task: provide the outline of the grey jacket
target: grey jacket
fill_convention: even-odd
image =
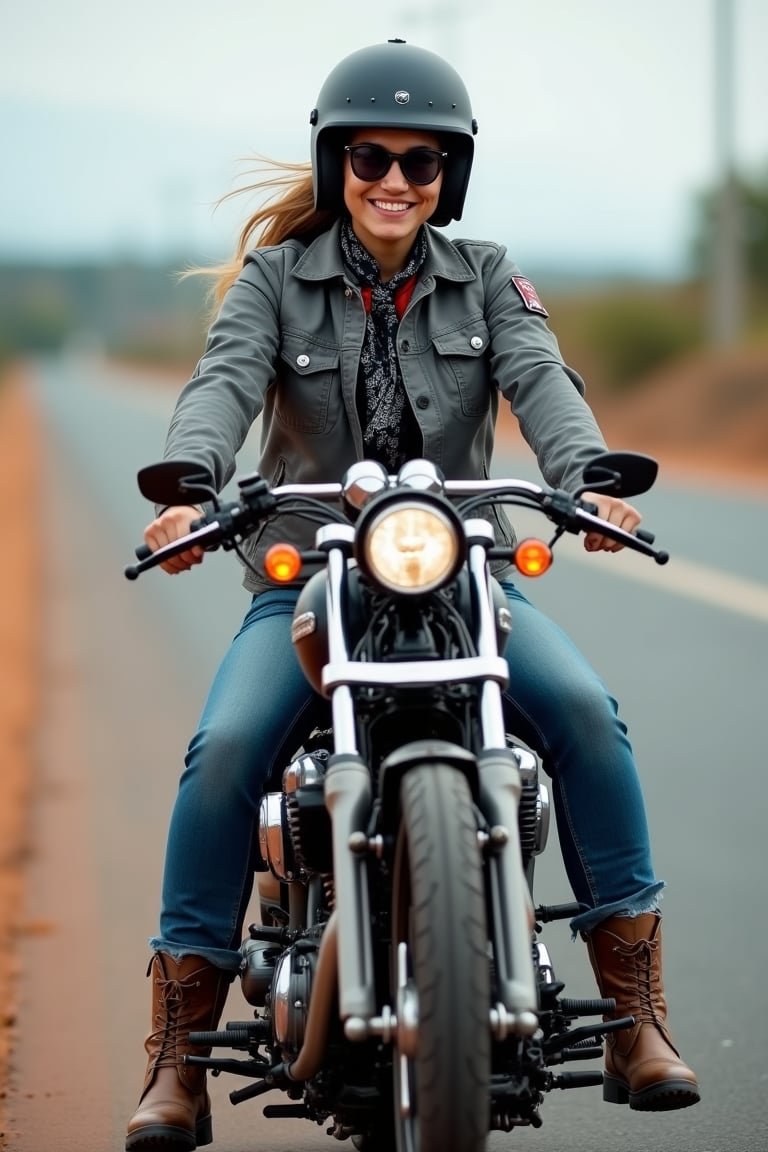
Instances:
[[[205,352],[179,398],[168,433],[165,458],[190,459],[203,466],[219,491],[234,473],[236,455],[255,419],[262,414],[260,472],[270,484],[337,481],[352,462],[363,458],[363,439],[356,401],[358,370],[366,320],[362,295],[342,264],[338,223],[308,246],[294,240],[250,252],[210,331]],[[489,476],[499,395],[508,400],[547,483],[568,488],[580,484],[583,465],[606,446],[584,397],[584,381],[565,365],[543,313],[502,246],[487,242],[449,239],[428,226],[428,253],[397,335],[403,381],[423,436],[423,451],[451,480]],[[289,538],[301,546],[313,546],[314,526],[283,516],[246,542],[246,554],[259,572],[264,551],[276,540]],[[246,568],[245,585],[252,592],[273,586]],[[506,517],[495,514],[500,539],[512,539]]]

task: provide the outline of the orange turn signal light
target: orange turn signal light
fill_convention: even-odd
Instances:
[[[530,577],[538,577],[548,570],[552,563],[553,554],[549,545],[541,540],[533,538],[526,538],[518,544],[513,557],[515,566],[524,575]]]
[[[280,543],[271,546],[266,553],[264,561],[265,571],[269,578],[278,583],[287,583],[296,579],[302,569],[302,559],[299,551],[292,544]]]

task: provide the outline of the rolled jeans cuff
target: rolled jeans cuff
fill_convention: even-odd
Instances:
[[[149,941],[150,948],[155,952],[162,952],[167,954],[177,961],[190,956],[199,957],[213,966],[234,976],[240,972],[242,965],[243,957],[239,950],[233,951],[226,949],[187,946],[176,944],[159,937],[152,937]]]
[[[658,881],[645,887],[632,897],[585,911],[569,922],[573,939],[580,933],[588,933],[603,921],[613,916],[635,917],[649,913],[658,913],[661,894],[666,884],[662,881]]]

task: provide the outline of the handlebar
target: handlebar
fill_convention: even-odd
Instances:
[[[154,551],[145,544],[136,547],[135,552],[138,563],[125,567],[124,576],[130,580],[135,580],[144,572],[159,565],[163,562],[193,547],[201,547],[212,552],[226,541],[225,531],[217,519],[205,524],[175,541]]]
[[[172,543],[153,551],[145,543],[135,549],[137,562],[125,568],[126,579],[135,580],[144,572],[194,547],[212,551],[220,547],[232,549],[265,519],[280,510],[280,505],[290,501],[294,507],[303,498],[324,503],[340,503],[342,496],[342,485],[338,483],[320,484],[290,484],[269,489],[258,474],[250,474],[239,481],[241,499],[217,507],[211,520],[203,517],[195,529]],[[489,502],[514,505],[539,510],[558,526],[558,535],[565,531],[573,533],[596,531],[633,550],[650,557],[661,566],[669,561],[669,553],[653,549],[654,535],[644,530],[630,533],[600,518],[595,505],[559,489],[549,489],[528,481],[515,479],[499,480],[490,479],[473,481],[444,481],[443,493],[455,501],[465,501],[468,506]],[[491,549],[491,555],[506,555],[510,550]]]

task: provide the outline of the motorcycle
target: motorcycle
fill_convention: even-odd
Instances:
[[[238,499],[220,502],[195,463],[168,461],[142,469],[137,480],[144,496],[161,505],[211,503],[187,536],[152,553],[143,545],[125,574],[130,579],[191,547],[234,550],[267,520],[299,510],[320,523],[312,551],[275,544],[267,555],[265,569],[275,581],[293,582],[308,565],[316,569],[299,592],[291,634],[301,668],[326,712],[262,799],[257,823],[263,872],[257,873],[261,916],[242,945],[241,990],[253,1014],[218,1031],[190,1033],[190,1043],[214,1055],[187,1055],[189,1063],[251,1080],[230,1094],[233,1105],[279,1089],[287,1102],[264,1106],[266,1117],[305,1117],[367,1152],[396,1146],[399,1152],[480,1152],[490,1131],[542,1125],[540,1107],[550,1091],[603,1084],[600,1071],[559,1071],[561,1065],[599,1057],[605,1034],[632,1026],[633,1017],[606,1021],[614,1000],[566,998],[541,934],[545,923],[578,915],[578,904],[535,905],[533,866],[547,843],[550,800],[537,755],[507,732],[502,695],[511,674],[502,652],[513,623],[508,602],[490,567],[503,560],[530,577],[544,573],[563,534],[597,531],[663,564],[668,558],[648,532],[630,534],[601,520],[582,494],[595,489],[631,497],[652,487],[657,462],[636,453],[603,453],[585,470],[583,485],[574,494],[521,480],[446,481],[428,460],[410,460],[395,477],[370,460],[354,464],[339,483],[270,486],[256,473],[240,478]],[[490,514],[501,503],[537,510],[555,526],[551,538],[498,546]]]

